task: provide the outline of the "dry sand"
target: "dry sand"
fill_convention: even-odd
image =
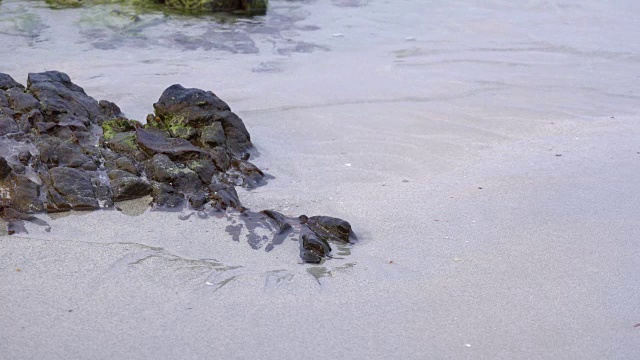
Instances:
[[[302,24],[320,24],[318,32],[283,34],[331,49],[282,55],[265,51],[269,42],[255,35],[260,54],[234,54],[200,49],[192,51],[125,46],[108,50],[93,49],[85,42],[69,41],[68,52],[83,55],[69,58],[58,52],[36,57],[66,42],[50,34],[43,43],[19,47],[21,41],[2,35],[15,55],[4,70],[23,82],[27,72],[55,68],[69,73],[92,96],[116,101],[130,117],[142,118],[165,87],[175,82],[213,90],[245,120],[260,156],[254,162],[275,177],[267,186],[239,194],[245,205],[254,209],[270,208],[290,214],[325,214],[349,219],[361,239],[346,255],[318,266],[299,264],[297,242],[287,242],[268,253],[231,240],[224,219],[179,219],[178,214],[145,211],[140,202],[123,204],[124,212],[104,211],[48,218],[52,231],[29,224],[29,235],[0,236],[0,353],[11,359],[239,358],[244,359],[343,358],[634,359],[640,356],[640,285],[640,219],[636,213],[640,207],[640,101],[637,74],[640,67],[640,44],[636,38],[622,44],[620,35],[634,36],[633,3],[614,5],[577,1],[574,7],[532,2],[528,8],[492,2],[473,8],[458,4],[424,8],[419,1],[410,2],[397,18],[387,19],[393,5],[373,1],[362,7],[341,7],[310,2],[299,6],[276,1],[272,14],[307,14]],[[73,31],[49,23],[51,34]],[[287,43],[278,34],[272,44]],[[261,65],[275,71],[251,71]],[[420,22],[428,12],[433,22]]]

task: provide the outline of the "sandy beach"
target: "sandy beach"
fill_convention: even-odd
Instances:
[[[640,37],[636,36],[638,5],[632,1],[616,3],[532,1],[523,6],[497,1],[440,4],[406,1],[400,10],[394,1],[271,1],[269,13],[261,20],[215,23],[212,19],[143,14],[134,33],[129,24],[88,22],[117,5],[52,11],[43,3],[5,0],[0,3],[0,41],[6,52],[0,70],[25,83],[27,73],[56,69],[65,72],[91,96],[116,102],[130,118],[143,120],[164,89],[174,83],[211,90],[224,99],[246,124],[256,148],[255,164],[273,177],[265,187],[238,191],[244,205],[254,210],[273,209],[289,215],[331,215],[349,220],[360,240],[320,266],[300,263],[297,242],[288,241],[270,252],[252,249],[242,237],[236,243],[227,232],[228,219],[201,218],[186,209],[181,213],[150,211],[144,199],[120,204],[121,210],[40,215],[51,228],[27,223],[27,234],[0,237],[0,353],[8,359],[203,359],[298,359],[303,358],[402,359],[634,359],[640,356],[640,217],[640,83]],[[18,19],[26,16],[41,25],[27,31]]]

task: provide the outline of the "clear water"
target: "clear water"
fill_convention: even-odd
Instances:
[[[267,16],[241,19],[220,15],[189,17],[108,5],[52,11],[44,1],[1,0],[0,5],[0,69],[24,84],[28,72],[61,69],[95,98],[115,101],[129,117],[142,121],[164,89],[175,83],[214,91],[242,117],[260,154],[254,163],[276,177],[267,186],[239,194],[244,204],[255,210],[269,208],[291,215],[327,214],[350,220],[362,241],[350,248],[333,249],[338,258],[319,266],[298,264],[297,242],[287,242],[270,252],[252,250],[241,232],[236,243],[225,230],[230,222],[169,213],[149,213],[145,202],[119,204],[123,211],[58,214],[49,233],[32,225],[29,238],[3,237],[5,303],[8,309],[6,338],[14,342],[14,353],[72,354],[91,354],[128,344],[112,358],[131,356],[126,351],[155,351],[158,357],[209,357],[213,354],[259,352],[266,358],[292,358],[317,350],[327,357],[433,358],[630,358],[637,346],[638,262],[637,177],[640,89],[640,1],[555,0],[492,1],[362,0],[271,0]],[[60,306],[75,312],[58,315]],[[296,330],[274,333],[273,328]]]

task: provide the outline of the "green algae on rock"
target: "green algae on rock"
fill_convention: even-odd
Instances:
[[[268,0],[46,0],[46,2],[55,7],[77,7],[85,5],[116,3],[128,4],[144,8],[157,8],[159,5],[171,9],[189,13],[220,12],[236,12],[249,15],[265,15],[268,5]]]

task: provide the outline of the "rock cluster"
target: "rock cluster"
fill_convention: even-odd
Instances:
[[[121,2],[144,7],[155,7],[162,6],[179,11],[190,12],[238,12],[251,15],[261,15],[266,13],[268,5],[268,0],[121,0]],[[55,6],[74,7],[95,3],[98,4],[105,2],[100,0],[45,0],[49,3]]]
[[[265,184],[265,174],[249,161],[252,145],[250,136],[242,121],[227,104],[211,92],[174,85],[167,88],[154,106],[155,113],[148,115],[145,124],[126,118],[116,104],[105,100],[97,101],[89,96],[64,73],[50,71],[29,74],[26,88],[7,75],[0,73],[0,209],[6,220],[25,220],[31,213],[111,208],[116,202],[150,195],[155,208],[173,208],[185,206],[198,210],[219,211],[238,211],[274,230],[274,238],[282,238],[283,234],[293,231],[300,236],[301,256],[305,262],[319,262],[331,252],[329,241],[348,243],[356,238],[347,221],[329,217],[306,217],[290,218],[271,210],[254,213],[243,207],[236,191],[236,186],[251,188]]]

